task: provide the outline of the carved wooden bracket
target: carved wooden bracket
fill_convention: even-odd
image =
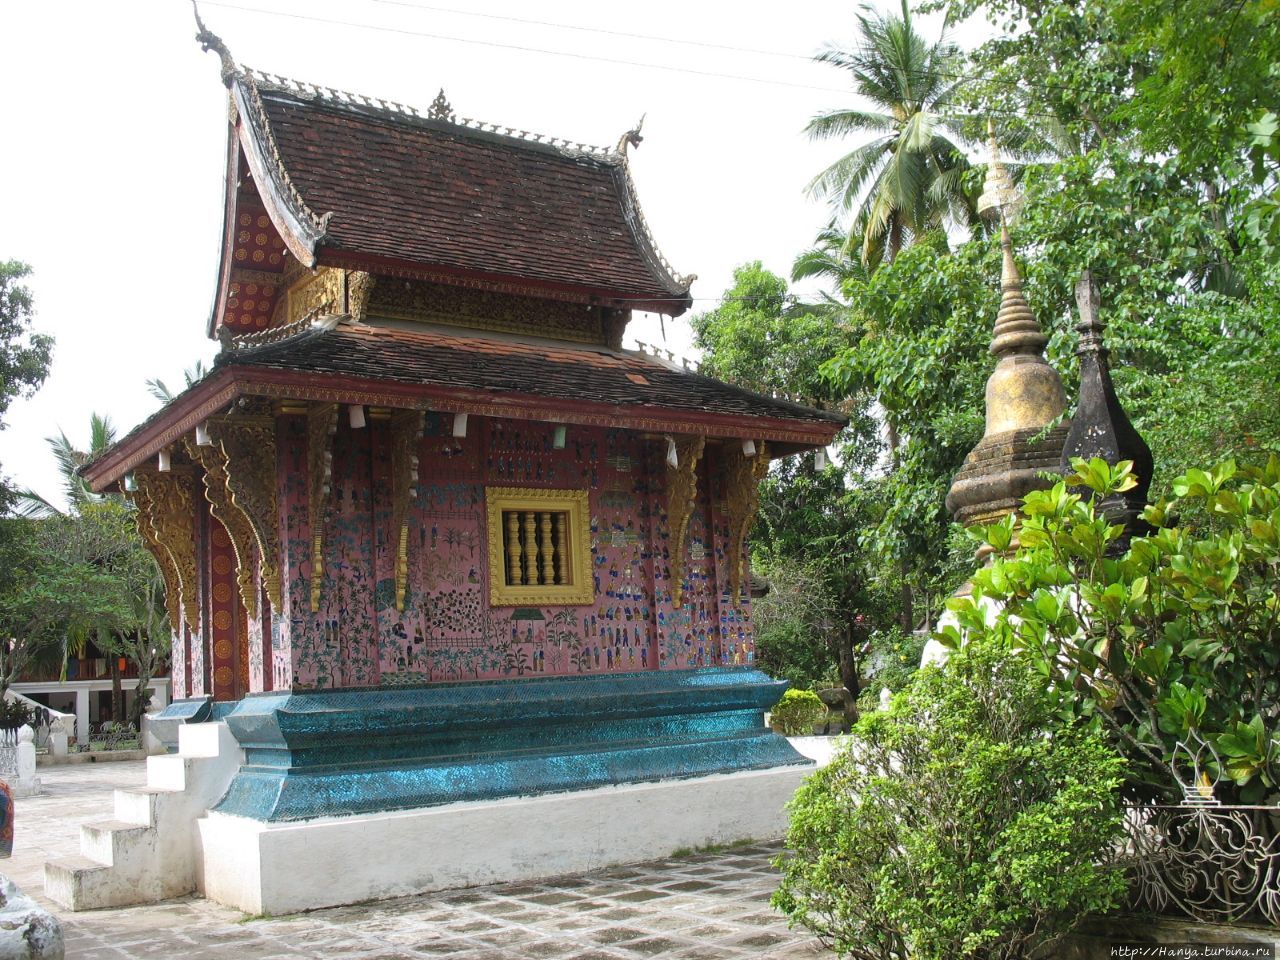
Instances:
[[[338,408],[336,404],[323,403],[309,405],[307,417],[309,484],[309,522],[312,539],[312,569],[310,589],[310,607],[313,612],[319,609],[324,570],[324,527],[327,520],[332,488],[332,438],[336,434]]]
[[[259,593],[254,575],[255,537],[251,523],[242,510],[234,504],[228,484],[227,457],[221,446],[212,444],[201,447],[188,438],[186,448],[191,458],[203,468],[205,493],[212,514],[227,530],[236,560],[236,577],[243,603],[250,618],[257,618]]]
[[[350,271],[347,275],[347,311],[356,322],[363,322],[366,316],[369,299],[376,279],[370,273],[362,271]]]
[[[695,504],[697,491],[697,466],[705,448],[705,436],[683,436],[674,439],[678,464],[675,468],[667,464],[667,486],[670,539],[669,545],[672,601],[676,607],[683,605],[683,585],[685,544],[690,518]]]
[[[726,557],[730,573],[730,595],[733,603],[740,604],[744,562],[744,548],[747,535],[755,519],[759,496],[758,484],[768,473],[770,462],[767,444],[762,441],[757,444],[757,454],[753,457],[747,457],[736,444],[724,447],[726,516],[730,531],[730,540]]]
[[[417,496],[418,462],[418,442],[423,434],[425,415],[420,411],[395,408],[392,412],[390,426],[391,444],[392,526],[398,533],[395,569],[396,609],[403,612],[407,585],[410,501]]]
[[[282,610],[279,564],[279,528],[276,443],[276,425],[273,417],[240,415],[209,420],[210,434],[221,449],[226,479],[225,483],[233,506],[237,508],[250,526],[261,560],[262,581],[274,611]],[[235,543],[235,536],[228,525],[228,531]],[[247,562],[248,556],[240,556],[241,562]]]
[[[151,537],[144,535],[144,539],[153,541],[169,557],[184,620],[193,632],[199,632],[199,606],[196,549],[196,514],[189,473],[177,469],[164,472],[152,469],[135,470],[137,490],[135,499],[139,506],[139,514],[150,526]],[[171,619],[177,609],[170,607]]]
[[[180,633],[182,621],[181,610],[181,582],[176,565],[170,553],[157,539],[153,519],[155,507],[149,495],[140,488],[128,493],[136,508],[136,523],[144,543],[157,562],[165,587],[165,604],[172,634]]]

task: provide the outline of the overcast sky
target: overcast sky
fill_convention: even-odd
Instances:
[[[458,114],[593,144],[611,145],[644,114],[644,143],[631,157],[640,199],[659,246],[678,271],[696,274],[694,311],[709,309],[726,289],[735,266],[756,259],[783,275],[828,216],[803,194],[808,179],[854,144],[809,143],[801,130],[816,112],[853,103],[844,74],[808,59],[828,41],[852,44],[856,4],[831,0],[779,2],[510,2],[506,0],[201,0],[202,16],[240,63],[314,83],[427,107],[442,86]],[[0,80],[5,93],[4,142],[0,152],[0,258],[29,262],[39,330],[57,338],[52,374],[33,399],[13,403],[0,436],[0,472],[51,497],[60,495],[58,478],[44,438],[62,429],[76,445],[86,444],[90,412],[109,414],[122,435],[159,406],[144,387],[150,376],[180,388],[183,368],[216,352],[204,335],[218,266],[226,135],[226,96],[215,55],[199,51],[189,0],[10,0],[0,6]],[[687,321],[665,323],[666,347],[692,356]],[[656,318],[633,321],[630,340],[662,341]]]

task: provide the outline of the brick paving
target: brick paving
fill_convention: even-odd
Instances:
[[[68,960],[180,957],[184,960],[258,960],[341,957],[368,960],[447,957],[462,960],[644,960],[651,957],[684,960],[792,960],[823,956],[820,945],[801,931],[791,931],[767,903],[777,879],[769,861],[780,850],[778,844],[760,844],[537,882],[488,886],[322,910],[276,918],[248,918],[237,911],[196,897],[153,905],[73,914],[62,912],[43,898],[42,860],[78,851],[78,823],[109,816],[111,788],[140,785],[146,777],[141,762],[41,769],[47,796],[17,801],[15,856],[0,869],[58,914],[65,928]]]

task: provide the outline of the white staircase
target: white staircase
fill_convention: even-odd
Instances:
[[[196,892],[201,876],[202,853],[196,822],[223,796],[244,755],[224,722],[207,722],[180,726],[178,753],[149,757],[146,788],[115,791],[114,818],[81,825],[81,856],[46,862],[45,891],[48,897],[68,909],[76,911],[160,901]]]

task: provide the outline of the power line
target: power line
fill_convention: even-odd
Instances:
[[[851,90],[740,74],[726,73],[652,62],[572,52],[494,41],[281,11],[230,3],[220,0],[205,0],[205,5],[249,13],[406,36],[442,40],[509,50],[721,79],[848,95]],[[414,9],[438,11],[564,29],[598,33],[741,52],[799,59],[808,62],[821,62],[802,55],[673,38],[488,14],[410,3],[405,0],[369,0],[372,2]],[[1021,90],[1033,89],[1020,82],[977,73],[959,73],[934,69],[928,73],[906,74],[909,79],[920,79],[927,76],[942,77],[964,83],[982,81]],[[986,110],[979,114],[957,114],[955,119],[978,119],[991,118],[1021,120],[1035,118],[1061,122],[1062,118],[1055,114],[1028,110],[1017,112]],[[1045,80],[1039,82],[1040,87],[1070,94],[1070,87]],[[1271,139],[1273,135],[1257,135]]]
[[[538,26],[633,39],[690,46],[700,48],[810,61],[814,58],[807,55],[730,45],[649,34],[621,31],[604,28],[531,19],[408,2],[404,0],[369,0],[369,2],[398,7]]]
[[[752,76],[743,74],[732,74],[701,70],[694,68],[555,50],[444,34],[349,21],[227,3],[222,0],[204,0],[207,6],[296,20],[307,21],[351,28],[457,42],[496,48],[549,55],[603,63],[623,65],[685,74],[834,93],[848,93],[841,89]]]

